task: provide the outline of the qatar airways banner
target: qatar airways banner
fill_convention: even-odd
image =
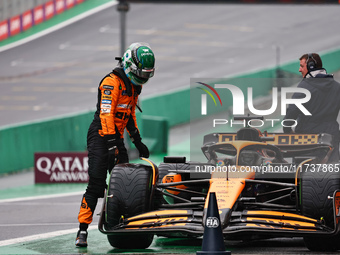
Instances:
[[[84,183],[88,182],[88,158],[86,152],[64,152],[60,153],[56,152],[49,153],[35,153],[34,157],[35,167],[35,183]]]

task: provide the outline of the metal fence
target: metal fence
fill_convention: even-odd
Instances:
[[[0,21],[4,20],[9,18],[20,14],[34,7],[42,4],[49,1],[50,0],[0,0]]]

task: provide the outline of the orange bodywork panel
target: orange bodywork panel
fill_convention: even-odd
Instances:
[[[144,213],[143,214],[138,216],[130,217],[129,220],[137,220],[141,218],[142,217],[165,217],[169,215],[176,217],[179,215],[184,215],[189,213],[188,210],[158,210],[160,211],[155,211]]]
[[[213,172],[210,181],[210,186],[209,193],[215,192],[219,209],[231,209],[240,195],[243,190],[245,186],[245,179],[254,179],[255,175],[255,172],[249,171],[241,171],[237,165],[236,171],[224,172]],[[209,207],[208,206],[208,198],[205,202],[205,208]]]
[[[184,222],[187,221],[189,217],[190,213],[186,210],[165,210],[163,211],[155,211],[147,213],[145,213],[139,216],[132,217],[128,219],[129,221],[127,225],[129,229],[138,228],[144,228],[148,226],[144,226],[146,225],[151,224],[153,225],[148,227],[156,227],[159,228],[170,227],[176,224],[176,226],[183,226],[187,223]],[[180,222],[183,221],[183,223]]]
[[[307,220],[317,222],[317,220],[315,220],[311,219],[311,218],[296,214],[292,213],[283,212],[271,211],[248,211],[247,214],[249,214],[250,218],[252,216],[259,215],[263,215],[274,216],[284,218],[291,217],[298,218],[302,220]]]
[[[163,177],[162,183],[172,183],[181,182],[182,180],[182,178],[180,174],[170,173]],[[172,186],[175,188],[181,189],[185,189],[188,188],[184,185],[178,185],[176,186]],[[171,193],[172,194],[177,195],[181,192],[177,191],[169,190],[167,188],[167,192]]]
[[[291,227],[284,227],[282,226],[278,227],[270,225],[255,223],[257,224],[250,223],[252,224],[246,224],[247,227],[266,228],[269,230],[269,229],[273,229],[288,230],[295,231],[299,230],[315,232],[317,230],[313,229],[306,229],[300,228],[299,229],[300,225],[291,225]],[[314,224],[310,224],[310,227],[315,227],[315,225]]]
[[[215,192],[218,205],[219,209],[231,209],[235,203],[235,202],[241,193],[245,185],[245,183],[244,179],[231,179],[227,180],[224,178],[217,178],[215,179],[211,179],[210,190],[209,188],[209,193],[214,192]],[[205,208],[208,208],[208,204],[209,200],[207,199],[205,203]]]

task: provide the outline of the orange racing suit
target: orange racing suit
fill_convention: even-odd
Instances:
[[[139,133],[136,120],[135,110],[137,103],[138,97],[141,91],[141,86],[136,86],[132,85],[126,76],[122,68],[115,68],[112,72],[103,78],[98,88],[98,95],[97,108],[92,122],[88,131],[87,142],[89,165],[88,171],[89,175],[89,182],[85,193],[83,197],[78,218],[81,230],[86,230],[88,225],[92,222],[93,213],[97,204],[98,198],[103,197],[106,186],[106,180],[108,168],[108,157],[107,138],[112,136],[123,140],[124,130],[126,128],[131,137],[132,136]],[[128,158],[127,151],[122,142],[122,146],[118,148],[119,153],[118,158],[118,163],[128,163]]]
[[[126,126],[128,133],[130,130],[137,129],[137,125],[135,113],[135,109],[137,102],[138,98],[138,94],[134,86],[131,86],[131,94],[129,97],[127,88],[122,79],[117,76],[113,73],[109,73],[102,81],[98,89],[98,96],[97,111],[95,117],[100,118],[101,127],[98,131],[101,136],[110,135],[116,134],[118,130],[121,138],[123,138],[124,130]],[[128,128],[127,126],[129,119],[130,120]]]

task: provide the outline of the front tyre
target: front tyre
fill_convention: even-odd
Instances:
[[[327,226],[333,229],[334,227],[334,216],[332,201],[328,196],[332,197],[335,190],[340,189],[340,176],[339,172],[329,171],[333,168],[330,168],[326,171],[313,172],[305,170],[302,172],[301,187],[301,210],[304,215],[319,220],[323,218]],[[320,236],[304,237],[304,241],[307,248],[312,251],[324,252],[325,251],[335,251],[340,249],[340,235],[338,234],[335,236],[330,237]]]
[[[111,229],[118,224],[121,219],[125,219],[142,213],[150,211],[151,207],[152,177],[153,172],[151,166],[148,166],[140,164],[119,164],[114,167],[111,173],[108,190],[106,210],[106,228]],[[109,235],[107,237],[111,246],[122,249],[143,249],[148,247],[151,245],[153,238],[153,234],[147,234],[143,234]]]

